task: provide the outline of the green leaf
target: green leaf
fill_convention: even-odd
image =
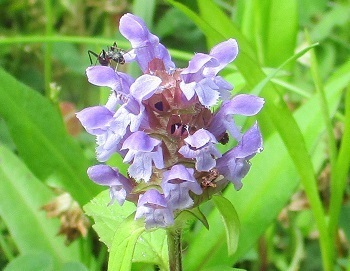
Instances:
[[[110,199],[109,194],[109,190],[105,190],[98,195],[89,202],[83,208],[87,215],[93,217],[95,223],[93,227],[98,234],[101,241],[105,243],[107,247],[111,247],[114,234],[116,228],[120,227],[127,217],[135,211],[135,206],[133,203],[126,201],[123,206],[117,205],[119,204],[108,205]]]
[[[37,252],[35,253],[30,253],[18,256],[5,267],[3,271],[16,271],[20,270],[31,271],[54,271],[54,265],[52,257],[48,254],[44,252]]]
[[[101,189],[87,178],[86,170],[89,165],[80,147],[66,132],[59,112],[52,105],[48,100],[35,91],[19,82],[0,68],[0,116],[4,119],[19,153],[22,158],[34,174],[41,180],[54,180],[56,185],[69,192],[80,204],[84,204],[100,191]]]
[[[61,271],[89,271],[82,263],[78,262],[67,262],[69,263],[65,263],[60,270]]]
[[[234,207],[230,201],[224,197],[220,195],[216,195],[212,197],[212,199],[216,207],[220,213],[223,219],[224,224],[226,233],[227,246],[228,250],[228,255],[231,256],[236,252],[238,245],[239,236],[240,228],[240,224],[238,215]]]
[[[240,50],[242,50],[248,55],[249,55],[255,59],[256,55],[252,48],[251,44],[247,41],[245,37],[239,32],[237,28],[227,15],[223,12],[215,2],[211,0],[196,0],[200,11],[200,20],[195,13],[188,16],[193,20],[197,20],[197,26],[205,33],[208,40],[209,47],[211,47],[222,41],[225,38],[231,37],[236,39],[240,47]],[[210,33],[213,31],[221,35],[209,35],[206,29],[208,28],[204,26],[207,25],[212,29]],[[180,10],[185,10],[182,6]],[[220,18],[220,20],[213,19],[215,18]]]
[[[202,271],[245,271],[245,269],[235,268],[230,267],[226,266],[216,266],[208,268],[201,270]]]
[[[209,230],[209,224],[205,216],[199,208],[199,207],[191,209],[182,211],[184,212],[188,212],[189,213],[196,218]]]
[[[196,13],[186,6],[185,5],[173,0],[165,0],[170,4],[175,7],[182,11],[182,12],[190,18],[191,18],[194,23],[205,33],[210,33],[208,36],[211,38],[212,42],[217,43],[221,41],[222,37],[222,35],[211,27],[210,23],[203,21]]]
[[[73,243],[68,248],[64,244],[64,238],[57,236],[60,222],[56,219],[49,219],[45,217],[45,212],[40,210],[40,207],[52,200],[53,192],[37,179],[15,155],[0,144],[0,215],[7,226],[18,249],[21,254],[33,253],[35,251],[44,251],[52,257],[55,264],[61,263],[65,261],[79,260],[79,256],[77,243]]]
[[[159,266],[160,270],[165,270],[169,267],[168,256],[168,247],[167,242],[166,231],[162,229],[160,229],[150,232],[144,232],[140,237],[137,242],[133,257],[133,262],[139,262],[150,263],[155,264]]]
[[[268,14],[263,14],[266,16],[260,16],[263,18],[268,18],[268,21],[263,25],[266,29],[265,36],[267,40],[266,43],[266,65],[273,66],[278,66],[287,58],[293,55],[295,49],[298,30],[297,1],[295,0],[270,0],[270,5],[268,10]],[[260,1],[256,1],[256,5],[260,5]]]
[[[292,56],[285,61],[277,68],[267,76],[255,86],[251,92],[251,94],[258,95],[259,95],[262,90],[269,81],[276,76],[278,72],[279,72],[287,65],[292,62],[296,60],[307,52],[311,49],[318,45],[317,43],[315,44],[313,44],[305,48]]]
[[[136,243],[139,237],[145,230],[144,224],[142,220],[134,220],[134,214],[132,214],[116,229],[110,250],[108,265],[108,271],[129,271],[131,268],[133,255]]]
[[[321,41],[331,36],[332,32],[336,26],[340,26],[345,24],[349,22],[350,16],[350,4],[345,5],[343,4],[335,3],[330,7],[331,9],[327,12],[323,12],[321,17],[316,25],[313,29],[310,35],[312,41]]]
[[[127,220],[129,216],[132,216],[136,208],[134,204],[126,201],[122,206],[115,204],[108,206],[108,202],[110,201],[109,195],[109,191],[106,189],[84,206],[84,211],[95,220],[93,227],[98,234],[101,241],[105,243],[107,247],[111,248],[115,235],[115,230],[121,228]],[[161,230],[150,232],[144,232],[137,242],[137,244],[132,262],[138,262],[151,263],[166,267],[168,266],[167,245],[165,232]]]

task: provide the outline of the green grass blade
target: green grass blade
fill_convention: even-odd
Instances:
[[[266,42],[266,60],[265,65],[272,66],[278,66],[287,58],[294,54],[296,43],[296,39],[298,31],[298,27],[297,0],[271,0],[269,8],[267,12],[269,13],[262,17],[268,18],[268,22],[263,25],[268,30],[265,32]],[[260,5],[260,1],[256,1],[257,5]],[[291,67],[292,63],[288,66]]]
[[[336,189],[333,190],[333,194],[331,195],[331,199],[329,211],[329,233],[331,238],[335,238],[337,230],[338,223],[341,206],[346,185],[347,177],[350,165],[350,114],[350,87],[348,86],[346,91],[345,104],[346,116],[345,114],[344,132],[342,136],[340,148],[335,167],[334,173],[333,184]]]
[[[60,222],[56,219],[50,219],[46,218],[45,212],[39,209],[44,205],[48,203],[54,197],[53,192],[37,179],[29,170],[18,157],[2,145],[0,145],[0,216],[7,226],[12,238],[20,253],[24,254],[31,253],[40,251],[44,252],[52,257],[56,266],[67,261],[79,260],[79,248],[77,243],[73,243],[68,247],[64,244],[64,240],[63,236],[57,236]]]
[[[88,201],[102,189],[96,185],[87,177],[86,170],[88,166],[88,162],[80,146],[67,134],[61,117],[57,110],[50,103],[50,102],[35,91],[19,82],[0,68],[0,93],[1,97],[0,102],[0,116],[4,119],[19,153],[21,157],[32,171],[37,176],[44,181],[53,181],[55,185],[59,186],[71,194],[80,204],[84,204]]]

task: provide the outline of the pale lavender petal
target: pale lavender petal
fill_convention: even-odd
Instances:
[[[214,58],[206,54],[201,53],[197,53],[189,62],[189,66],[182,71],[180,75],[184,82],[188,83],[201,80],[203,77],[202,72],[205,67],[214,67],[219,65],[218,61]]]
[[[111,202],[108,204],[112,204],[116,199],[120,205],[123,205],[127,195],[130,193],[133,187],[132,182],[121,174],[119,172],[116,168],[113,168],[106,165],[96,165],[89,168],[87,172],[90,179],[96,183],[101,185],[110,187],[110,192]]]
[[[205,76],[210,76],[208,75],[214,76],[228,64],[233,61],[236,57],[238,53],[238,45],[235,39],[230,39],[228,40],[220,43],[213,47],[209,55],[215,58],[220,64],[214,67],[210,67],[206,68],[203,72]]]
[[[147,152],[151,152],[154,148],[156,146],[160,144],[162,142],[157,139],[155,139],[146,134],[146,133],[142,131],[139,131],[135,132],[126,139],[123,145],[122,149],[127,149],[136,151]]]
[[[233,88],[234,87],[220,76],[216,76],[215,78],[214,76],[214,83],[218,86],[220,94],[220,98],[224,101],[229,100],[231,95],[231,92],[230,92]]]
[[[91,66],[86,69],[86,73],[88,78],[88,81],[93,84],[99,86],[104,86],[109,87],[112,89],[121,89],[122,87],[120,83],[118,74],[111,67],[107,66],[102,66],[99,65],[95,66]]]
[[[131,85],[130,90],[130,92],[136,100],[140,102],[149,98],[153,95],[160,85],[162,81],[159,77],[150,75],[149,74],[145,74],[136,79],[136,81]]]
[[[164,195],[160,194],[157,190],[153,189],[149,189],[142,195],[140,195],[137,206],[137,209],[135,215],[135,219],[139,219],[143,217],[145,218],[145,225],[146,229],[149,229],[162,227],[166,227],[170,226],[174,224],[174,218],[172,210],[168,207]]]
[[[188,100],[192,99],[195,94],[195,88],[197,84],[196,82],[187,83],[187,84],[183,81],[180,82],[180,87],[183,93],[187,100]]]
[[[163,157],[160,145],[162,142],[149,136],[142,131],[135,132],[126,139],[123,144],[122,149],[129,149],[127,153],[124,158],[123,162],[127,163],[132,161],[132,164],[129,166],[128,171],[131,176],[138,180],[142,179],[146,182],[149,181],[152,174],[152,163],[154,163],[157,168],[163,168],[164,166]]]
[[[254,95],[241,94],[234,97],[229,101],[223,102],[222,106],[214,116],[208,130],[217,138],[221,135],[227,131],[237,140],[241,140],[242,134],[241,136],[240,128],[236,125],[232,115],[238,115],[251,116],[257,114],[262,108],[264,103],[264,99]]]
[[[203,147],[209,143],[217,143],[217,141],[213,135],[208,131],[204,129],[198,129],[193,135],[189,135],[185,140],[185,142],[190,145],[191,145],[192,148],[198,148],[196,149]]]
[[[200,82],[196,84],[195,91],[201,104],[205,106],[205,107],[209,107],[215,105],[217,102],[219,98],[219,89],[212,79],[208,78],[203,78]]]
[[[149,32],[149,31],[142,19],[138,17],[128,13],[123,16],[120,20],[120,24],[119,28],[122,35],[128,39],[132,45],[133,49],[131,53],[135,55],[135,58],[143,72],[146,72],[149,68],[149,63],[154,59],[159,59],[163,61],[166,70],[171,70],[175,68],[175,66],[171,59],[170,55],[166,48],[160,43],[158,37]]]
[[[133,177],[136,180],[143,180],[147,183],[150,179],[152,174],[152,163],[151,154],[149,153],[135,153],[133,157],[133,161],[131,165],[129,166],[128,171],[129,175]],[[126,162],[125,160],[122,162]]]
[[[186,158],[195,158],[196,162],[195,166],[198,171],[208,171],[214,167],[216,163],[214,157],[221,157],[220,152],[216,149],[215,145],[217,142],[215,138],[211,133],[204,129],[198,129],[193,135],[189,135],[184,141],[188,144],[181,147],[178,152]]]
[[[113,113],[106,108],[107,107],[99,106],[95,106],[93,107],[89,107],[84,109],[76,114],[77,117],[84,127],[88,133],[92,134],[93,135],[98,135],[104,132],[107,128],[107,127],[112,120],[113,118]]]
[[[124,15],[123,15],[120,20],[119,27],[120,32],[125,38],[129,40],[132,45],[133,48],[136,48],[141,47],[146,45],[146,42],[155,43],[159,43],[159,41],[158,37],[150,33],[147,27],[142,19],[132,14],[128,13]]]
[[[248,172],[250,168],[249,160],[257,153],[262,152],[262,137],[257,122],[243,135],[242,139],[236,147],[226,152],[222,157],[217,159],[217,168],[221,175],[222,175],[234,184],[236,189],[240,189],[242,185],[241,180]]]
[[[118,151],[120,147],[119,142],[121,139],[120,137],[109,130],[107,130],[104,134],[98,135],[97,134],[96,140],[98,147],[97,145],[96,152],[96,156],[98,161],[103,162],[107,161],[110,157],[110,156]]]
[[[244,158],[249,157],[254,154],[261,152],[263,148],[263,144],[262,137],[259,127],[255,121],[255,124],[247,131],[244,134],[241,141],[239,143],[234,149],[234,153],[236,158]]]
[[[191,168],[187,168],[179,163],[179,165],[175,165],[169,170],[163,173],[163,179],[161,185],[168,204],[173,210],[180,210],[184,209],[189,208],[193,205],[193,201],[189,194],[189,190],[198,195],[202,194],[202,189],[194,177],[194,170]]]
[[[216,166],[216,161],[212,156],[210,152],[204,151],[198,151],[198,152],[195,158],[196,158],[196,162],[195,166],[198,171],[208,171],[212,169]]]
[[[251,116],[256,114],[260,111],[264,104],[264,99],[254,95],[242,94],[234,96],[231,101],[229,101],[223,104],[220,110],[221,111],[223,111],[225,115],[231,115],[235,114],[247,116]]]

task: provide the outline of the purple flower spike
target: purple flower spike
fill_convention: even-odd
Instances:
[[[196,164],[195,166],[198,171],[208,171],[213,168],[216,164],[214,157],[221,157],[220,153],[214,145],[218,142],[215,138],[211,133],[204,129],[199,129],[192,135],[190,135],[184,140],[187,144],[179,149],[179,153],[183,155],[186,158],[196,158]]]
[[[161,141],[160,141],[149,136],[142,131],[137,131],[130,135],[125,141],[121,149],[129,149],[123,161],[127,163],[133,160],[133,162],[128,169],[128,173],[137,180],[143,179],[146,183],[149,181],[152,174],[152,161],[158,169],[164,168],[163,156],[161,146],[160,148]]]
[[[120,32],[125,38],[129,40],[133,48],[133,49],[130,53],[131,55],[136,54],[136,60],[144,73],[149,69],[149,63],[154,59],[159,59],[163,61],[166,70],[171,70],[175,68],[175,66],[171,59],[170,55],[167,50],[163,45],[159,43],[158,37],[149,32],[149,31],[143,20],[138,17],[128,13],[121,17],[119,27]]]
[[[241,94],[234,97],[229,101],[224,102],[219,110],[213,118],[208,130],[217,138],[221,137],[227,130],[238,142],[242,136],[240,130],[236,125],[233,118],[233,115],[237,115],[252,116],[258,113],[262,108],[264,103],[264,99],[254,95]]]
[[[119,172],[116,168],[113,168],[106,165],[97,165],[89,168],[87,172],[90,179],[99,185],[108,186],[110,187],[110,196],[111,200],[109,205],[113,204],[116,199],[120,205],[124,205],[123,204],[127,196],[130,192],[132,190],[133,186],[132,182],[121,174]]]
[[[255,123],[243,136],[241,140],[238,145],[234,148],[225,153],[222,157],[217,160],[217,168],[220,174],[230,181],[234,184],[236,190],[239,190],[242,186],[241,178],[245,177],[249,170],[251,165],[249,161],[255,154],[260,152],[263,150],[262,145],[262,137],[257,123]]]
[[[161,185],[165,196],[169,206],[174,210],[181,210],[189,208],[193,205],[193,201],[189,195],[189,190],[198,195],[202,194],[202,189],[194,177],[194,169],[188,168],[180,164],[178,165],[174,165],[170,170],[163,173],[163,179]]]
[[[145,225],[146,229],[165,227],[171,226],[174,222],[174,218],[173,213],[168,207],[164,196],[154,189],[149,189],[142,195],[140,195],[137,206],[136,214],[135,215],[135,219],[139,219],[145,216]]]
[[[237,190],[242,187],[242,179],[250,169],[249,159],[262,150],[262,139],[257,123],[243,134],[235,122],[235,115],[252,116],[258,113],[263,106],[265,100],[256,96],[243,94],[232,97],[231,92],[233,86],[218,74],[224,68],[235,59],[238,53],[238,45],[234,39],[229,39],[218,44],[212,48],[209,54],[196,53],[184,69],[176,68],[167,49],[159,42],[159,38],[150,32],[143,20],[129,13],[121,17],[119,26],[120,32],[131,44],[131,50],[123,51],[114,44],[105,51],[105,61],[100,61],[86,70],[88,81],[96,86],[108,86],[112,91],[105,106],[96,106],[82,110],[76,114],[88,133],[96,136],[97,145],[96,152],[98,161],[103,162],[116,153],[123,157],[123,162],[129,165],[127,178],[120,174],[117,169],[104,165],[92,166],[88,171],[88,175],[94,182],[110,188],[111,203],[118,201],[121,205],[126,200],[136,203],[138,198],[135,219],[144,218],[146,229],[172,226],[174,222],[174,215],[207,200],[231,181]],[[136,61],[144,73],[136,79],[111,67],[119,60],[119,64],[126,62]],[[237,145],[222,155],[216,147],[217,143],[226,144],[230,137],[236,138]],[[211,107],[220,101],[221,106],[216,109]]]

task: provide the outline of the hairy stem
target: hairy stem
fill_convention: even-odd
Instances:
[[[182,229],[180,228],[168,228],[167,231],[168,254],[169,258],[169,270],[172,271],[182,271],[182,244],[181,235]]]

